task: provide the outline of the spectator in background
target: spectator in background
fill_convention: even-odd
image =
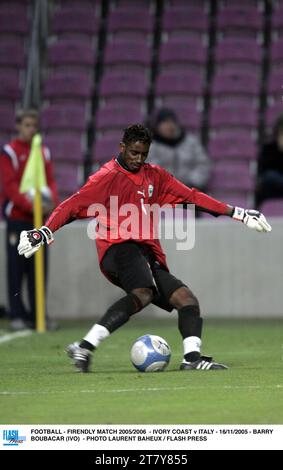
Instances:
[[[17,113],[16,120],[16,126],[19,136],[2,147],[0,158],[0,174],[2,183],[4,203],[3,207],[4,217],[7,223],[6,230],[7,276],[9,311],[12,331],[16,331],[35,326],[35,281],[34,260],[18,256],[17,247],[21,231],[28,227],[33,228],[33,194],[20,194],[19,189],[21,180],[30,152],[32,139],[38,130],[39,118],[36,110],[25,110]],[[49,149],[43,145],[42,149],[45,165],[47,186],[42,192],[44,218],[48,216],[58,202],[56,186],[53,175]],[[29,312],[25,308],[22,297],[23,278],[27,278]],[[47,266],[47,255],[45,258]]]
[[[180,125],[177,117],[174,111],[165,108],[158,111],[153,127],[153,141],[150,148],[149,155],[149,162],[152,164],[157,164],[164,167],[178,179],[186,185],[190,187],[194,187],[202,191],[206,189],[210,174],[210,163],[205,151],[197,137],[186,132]]]
[[[257,208],[260,207],[264,200],[275,198],[283,198],[283,114],[280,114],[274,125],[273,132],[273,137],[271,142],[264,144],[259,154],[258,161],[258,175],[255,196],[255,204]]]

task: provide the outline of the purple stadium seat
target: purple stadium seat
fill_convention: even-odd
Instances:
[[[94,9],[90,8],[83,9],[79,7],[77,8],[64,8],[55,12],[51,23],[53,32],[58,34],[67,33],[78,33],[81,35],[91,35],[89,36],[97,35],[99,28],[99,19],[96,15]]]
[[[154,0],[143,0],[142,2],[139,0],[111,0],[110,3],[110,9],[113,10],[117,9],[122,10],[128,10],[126,11],[133,10],[142,10],[147,11],[156,5]]]
[[[20,85],[19,81],[18,74],[15,74],[7,72],[1,72],[0,77],[1,77],[0,96],[1,100],[10,101],[15,101],[19,99],[20,99],[21,93]]]
[[[227,136],[217,136],[211,139],[209,143],[208,149],[208,153],[211,158],[215,160],[243,160],[253,160],[256,158],[257,150],[256,144],[249,134],[239,135],[239,136],[235,133]]]
[[[227,69],[226,71],[218,72],[214,77],[212,85],[212,92],[214,96],[229,95],[239,95],[258,96],[259,90],[259,82],[258,78],[255,74],[250,71],[234,71],[230,73]]]
[[[202,8],[196,8],[198,7],[188,9],[187,7],[174,7],[170,8],[167,8],[164,12],[162,20],[162,25],[163,31],[171,34],[178,37],[179,32],[183,30],[187,35],[198,33],[206,34],[208,30],[208,16]]]
[[[47,79],[45,85],[45,96],[49,98],[56,99],[63,99],[68,98],[77,99],[81,99],[81,100],[90,98],[91,92],[91,78],[89,75],[76,73],[67,73],[59,72],[54,74]]]
[[[16,15],[23,18],[27,17],[28,7],[27,9],[28,3],[29,2],[15,2],[11,1],[4,4],[1,0],[0,7],[0,17],[7,16],[8,18],[13,17]]]
[[[96,127],[101,131],[106,130],[120,129],[125,127],[133,123],[142,123],[144,117],[141,112],[140,107],[136,106],[131,106],[126,106],[121,107],[113,106],[107,106],[98,110],[97,114]]]
[[[219,7],[218,5],[219,10],[229,7],[230,8],[236,8],[240,7],[242,9],[249,9],[247,10],[253,9],[251,8],[260,10],[262,8],[263,4],[262,0],[220,0],[219,3]]]
[[[266,216],[283,216],[283,198],[281,199],[272,199],[264,201],[260,209],[264,214]]]
[[[108,33],[113,33],[115,34],[122,31],[131,31],[135,33],[141,32],[145,34],[153,33],[153,16],[149,12],[145,10],[138,11],[134,10],[122,9],[124,10],[116,9],[118,10],[111,11],[108,18]]]
[[[270,58],[271,62],[271,66],[272,68],[278,64],[281,65],[283,64],[283,38],[281,38],[276,41],[277,42],[272,43],[271,48]]]
[[[233,206],[243,207],[244,208],[249,207],[250,203],[250,202],[247,191],[232,191],[228,189],[229,190],[224,190],[218,191],[220,190],[214,190],[210,192],[210,195],[220,201]]]
[[[142,2],[139,0],[110,0],[110,8],[111,10],[118,9],[123,9],[132,10],[130,9],[138,10],[142,9],[145,10],[149,9],[155,2],[154,0],[143,0]]]
[[[253,189],[253,179],[251,176],[248,163],[241,161],[234,162],[228,161],[222,161],[215,164],[212,173],[210,188],[216,190],[224,189],[233,191],[234,190],[243,190],[248,191]]]
[[[229,105],[229,103],[225,103],[227,104],[212,108],[210,118],[210,127],[216,129],[220,127],[233,127],[252,128],[256,128],[258,123],[258,118],[257,113],[255,109],[248,106],[241,106]]]
[[[93,49],[90,42],[86,41],[71,39],[64,39],[56,42],[49,47],[48,55],[49,65],[57,67],[63,67],[67,64],[72,65],[88,67],[92,67],[95,61],[95,57]]]
[[[70,196],[81,186],[79,183],[78,173],[79,167],[74,164],[61,163],[59,164],[57,163],[54,167],[55,178],[57,183],[59,193],[63,193]]]
[[[283,87],[282,89],[283,81],[283,68],[272,71],[269,76],[267,86],[267,94],[277,98],[282,96],[283,92]]]
[[[119,153],[119,143],[121,139],[121,134],[120,132],[119,136],[107,135],[97,138],[93,151],[93,160],[96,161],[101,162],[105,162],[111,159],[111,158]]]
[[[1,34],[5,33],[5,35],[9,34],[22,36],[27,34],[29,30],[29,24],[28,19],[26,14],[22,16],[18,14],[16,9],[9,12],[2,12],[0,8],[0,30]]]
[[[217,22],[218,26],[218,31],[222,32],[226,35],[233,36],[237,35],[254,36],[261,32],[263,25],[263,18],[261,13],[255,8],[237,7],[230,7],[229,5],[219,11]]]
[[[175,68],[181,65],[183,69],[186,63],[190,68],[192,65],[197,66],[204,66],[206,62],[207,56],[207,52],[206,48],[201,41],[193,37],[186,40],[174,39],[167,42],[162,42],[160,49],[159,58],[161,67],[165,66],[168,71],[168,67]]]
[[[192,9],[199,8],[206,9],[208,6],[209,1],[207,0],[167,0],[167,3],[171,6],[169,7],[178,8],[189,9],[194,8]]]
[[[267,107],[266,112],[265,121],[267,129],[268,128],[272,128],[274,125],[275,121],[279,115],[283,113],[283,103],[281,102],[275,102],[274,104]]]
[[[5,66],[11,67],[20,68],[24,67],[25,63],[25,56],[24,52],[23,45],[16,41],[6,42],[5,40],[5,45],[1,45],[0,50],[0,67]]]
[[[149,46],[142,41],[133,41],[129,43],[128,41],[117,40],[107,44],[105,51],[104,57],[104,61],[105,65],[109,65],[119,67],[121,68],[126,65],[127,69],[132,66],[143,68],[149,66],[151,61],[151,50]]]
[[[15,111],[14,107],[10,103],[9,105],[3,104],[5,105],[0,105],[0,134],[8,132],[7,133],[11,132],[14,128],[15,124]]]
[[[260,46],[254,39],[241,37],[236,38],[232,38],[228,37],[223,39],[216,47],[215,54],[215,59],[218,64],[233,63],[239,64],[240,63],[255,65],[259,66],[261,63],[262,55],[262,51]]]
[[[101,2],[101,0],[56,0],[56,5],[60,6],[63,10],[65,8],[69,8],[80,9],[78,8],[87,9],[95,9],[100,6]]]
[[[43,110],[41,114],[41,125],[44,130],[52,129],[56,130],[67,129],[74,131],[79,131],[81,132],[86,130],[86,110],[84,105],[64,105],[60,104],[58,105],[54,104]]]
[[[46,143],[50,148],[55,167],[58,162],[64,161],[77,162],[82,162],[83,158],[81,136],[68,133],[67,136],[61,133],[57,134],[48,134],[45,139]]]
[[[197,97],[202,95],[203,89],[203,80],[201,74],[197,71],[192,71],[190,72],[185,70],[182,74],[180,71],[167,71],[161,72],[157,79],[156,88],[156,96],[176,96],[180,95],[185,96],[190,96]]]
[[[142,74],[137,74],[125,72],[108,72],[103,75],[100,86],[100,97],[107,98],[115,96],[122,97],[136,97],[140,98],[146,97],[147,92],[148,84],[146,77]]]
[[[272,17],[272,31],[273,33],[277,33],[280,37],[282,35],[283,29],[283,7],[282,2],[281,4],[279,7],[279,8],[274,9]]]

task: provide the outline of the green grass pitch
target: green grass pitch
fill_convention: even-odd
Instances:
[[[58,331],[16,339],[10,342],[0,344],[1,365],[0,398],[0,424],[178,424],[283,424],[283,342],[282,338],[283,322],[278,320],[206,320],[203,339],[203,354],[213,354],[214,359],[228,364],[230,368],[226,371],[178,371],[182,356],[182,342],[176,327],[176,321],[166,320],[151,321],[140,316],[135,318],[101,345],[93,357],[92,374],[77,374],[63,350],[65,345],[81,338],[91,326],[91,322],[65,322]],[[169,367],[163,373],[138,373],[130,363],[129,353],[132,342],[141,335],[147,333],[158,334],[169,342],[173,352]]]

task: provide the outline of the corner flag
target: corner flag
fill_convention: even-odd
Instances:
[[[36,189],[40,190],[44,187],[46,187],[46,181],[45,168],[42,153],[42,146],[41,148],[42,140],[40,134],[36,134],[32,139],[31,150],[27,163],[25,167],[20,186],[20,192],[23,193],[27,192],[32,189]]]
[[[33,205],[34,227],[41,227],[43,224],[42,203],[41,196],[41,189],[47,186],[44,161],[42,153],[42,140],[40,134],[36,134],[32,139],[31,150],[27,163],[25,167],[20,186],[20,192],[25,193],[31,190],[35,190],[35,196]],[[35,255],[35,275],[36,285],[35,289],[36,303],[36,328],[37,332],[44,332],[46,328],[45,321],[45,298],[44,265],[43,250],[38,250]]]

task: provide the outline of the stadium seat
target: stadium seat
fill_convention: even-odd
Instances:
[[[271,70],[272,70],[277,67],[280,66],[282,67],[283,63],[283,38],[281,38],[271,44],[270,59]]]
[[[116,107],[118,106],[107,106],[98,110],[97,115],[96,123],[97,129],[101,131],[106,130],[121,129],[135,122],[140,123],[144,121],[144,117],[139,106],[133,106],[127,105]]]
[[[150,14],[148,10],[138,10],[138,13],[134,8],[133,10],[123,9],[118,9],[110,12],[108,18],[108,34],[112,34],[117,37],[122,33],[129,32],[133,33],[134,38],[140,35],[143,37],[153,32],[153,15]]]
[[[270,73],[268,78],[267,85],[267,95],[272,96],[277,99],[281,97],[283,93],[283,87],[282,89],[283,81],[283,66],[279,69],[275,70]]]
[[[146,97],[148,86],[148,81],[144,75],[145,74],[130,73],[126,71],[118,72],[113,72],[109,71],[102,76],[100,87],[100,96],[107,99],[112,97],[125,98],[129,97],[132,98],[136,97],[141,98]]]
[[[79,175],[79,171],[80,167],[78,165],[74,165],[65,163],[58,163],[58,161],[54,167],[54,171],[59,193],[63,193],[69,195],[73,194],[81,185]]]
[[[232,191],[235,190],[240,190],[251,191],[254,186],[252,177],[250,173],[250,168],[248,162],[240,161],[221,161],[220,163],[216,162],[213,169],[210,184],[210,188],[216,190],[224,189]]]
[[[50,66],[57,69],[60,68],[64,68],[68,65],[70,65],[74,68],[85,68],[87,69],[94,66],[95,62],[95,56],[93,48],[90,41],[86,41],[78,40],[72,38],[70,39],[63,39],[56,42],[49,47],[48,54],[48,61]]]
[[[228,189],[229,190],[214,190],[210,192],[211,196],[215,198],[220,201],[233,206],[234,207],[236,206],[245,208],[250,207],[252,207],[251,195],[252,194],[248,192],[243,190],[237,191],[232,191]]]
[[[215,58],[216,66],[220,65],[224,67],[231,64],[235,64],[237,66],[245,67],[247,69],[251,67],[257,69],[260,67],[262,58],[262,51],[261,46],[257,43],[255,39],[242,37],[237,37],[235,38],[229,37],[225,38],[218,43],[215,50]]]
[[[203,78],[201,74],[197,71],[190,71],[185,70],[181,73],[180,71],[168,71],[161,72],[157,79],[156,86],[156,96],[162,97],[167,96],[184,96],[187,98],[191,97],[196,99],[198,97],[202,96],[203,90]]]
[[[104,63],[107,69],[115,67],[116,70],[131,70],[135,69],[144,70],[145,67],[149,67],[151,62],[151,48],[146,44],[142,41],[134,41],[130,42],[121,40],[116,40],[107,44],[105,49],[104,58]]]
[[[180,67],[184,70],[185,66],[189,68],[195,67],[202,68],[206,64],[207,56],[207,49],[200,40],[193,37],[185,40],[179,38],[170,40],[162,43],[160,48],[159,55],[159,64],[161,69],[166,68],[166,70],[173,69],[175,70]]]
[[[226,71],[221,71],[216,73],[213,79],[212,86],[212,93],[215,97],[219,97],[225,95],[238,95],[254,97],[258,97],[259,89],[259,77],[255,74],[250,71],[232,70],[230,73],[227,69]]]
[[[25,52],[22,44],[17,41],[5,42],[5,43],[0,49],[0,67],[6,66],[9,67],[17,68],[21,68],[25,66]]]
[[[0,134],[13,132],[12,131],[15,125],[15,111],[14,106],[9,103],[10,104],[1,104],[0,107]]]
[[[249,8],[241,6],[232,6],[232,7],[228,4],[219,11],[217,19],[217,26],[218,32],[220,32],[225,36],[235,36],[256,37],[262,32],[263,24],[263,18],[261,13],[256,7]]]
[[[251,161],[256,159],[257,149],[256,144],[254,140],[249,133],[240,133],[232,132],[220,135],[219,137],[216,133],[215,137],[210,139],[208,147],[208,155],[214,160],[249,160]]]
[[[264,201],[260,209],[265,215],[266,216],[283,216],[283,198],[281,199],[272,199]]]
[[[1,101],[11,102],[19,100],[21,97],[21,92],[19,78],[18,73],[14,74],[10,73],[9,71],[5,71],[4,73],[3,69],[0,74],[1,80],[0,93],[0,97]]]
[[[212,108],[210,116],[210,125],[211,129],[236,127],[245,129],[248,128],[252,129],[257,127],[258,122],[258,118],[257,111],[249,106],[241,106],[229,105],[229,102],[224,105],[216,106]]]
[[[0,9],[0,34],[10,35],[17,36],[24,36],[28,34],[29,30],[29,21],[27,15],[27,10],[25,9],[26,13],[21,15],[18,14],[16,9],[15,11],[11,6],[11,11],[4,11]]]
[[[99,19],[96,15],[95,10],[91,8],[86,8],[84,9],[78,6],[78,8],[64,8],[55,12],[52,19],[52,31],[57,34],[75,33],[81,36],[86,35],[94,36],[98,34],[99,26]]]
[[[57,72],[59,73],[55,73],[46,80],[45,89],[45,96],[54,99],[63,100],[66,98],[72,98],[72,100],[81,99],[87,99],[90,97],[92,81],[90,76],[85,74],[80,74]]]
[[[278,3],[278,7],[276,9],[276,3],[274,2],[275,9],[274,7],[273,12],[271,20],[271,28],[273,36],[277,37],[281,37],[283,34],[283,6],[282,2]]]
[[[283,113],[283,103],[276,100],[276,101],[271,104],[267,106],[266,110],[265,119],[265,124],[267,128],[267,129],[271,129],[274,125],[275,121],[279,115]]]
[[[68,129],[71,131],[83,132],[86,128],[86,108],[84,104],[69,104],[65,105],[59,104],[60,105],[53,104],[42,110],[41,117],[41,125],[42,129],[47,131],[50,129],[57,130]]]
[[[126,9],[127,11],[132,10],[130,11],[135,10],[135,11],[140,10],[145,10],[147,11],[154,8],[155,6],[155,0],[143,0],[142,2],[139,0],[110,0],[110,10],[121,9]]]
[[[114,156],[116,156],[119,152],[119,143],[121,139],[121,132],[113,135],[113,133],[110,135],[101,136],[97,138],[94,147],[92,157],[93,155],[93,161],[103,163],[109,160]]]
[[[81,136],[68,133],[64,134],[57,133],[53,134],[52,133],[46,135],[45,143],[49,146],[51,151],[52,157],[57,166],[57,163],[62,161],[69,162],[82,162],[83,158],[83,152],[82,145]]]
[[[163,33],[169,34],[169,37],[178,37],[180,33],[184,33],[182,35],[184,38],[184,34],[188,36],[195,35],[207,35],[208,29],[208,17],[206,13],[203,8],[196,7],[192,8],[182,7],[168,7],[164,12],[162,20],[162,27]]]

